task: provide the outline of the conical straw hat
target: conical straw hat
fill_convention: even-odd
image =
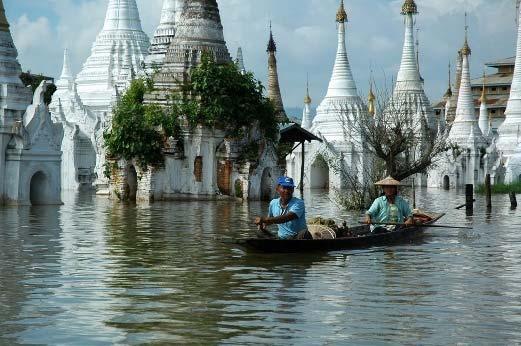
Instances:
[[[380,186],[399,186],[401,185],[400,181],[395,180],[395,179],[390,176],[388,177],[375,183],[375,185]]]

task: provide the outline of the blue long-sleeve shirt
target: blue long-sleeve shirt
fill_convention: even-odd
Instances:
[[[391,209],[390,204],[386,196],[382,196],[375,200],[370,208],[365,214],[370,215],[372,221],[378,223],[385,223],[392,222],[391,217]],[[413,212],[407,201],[400,196],[396,196],[394,202],[398,210],[398,218],[397,223],[403,223],[407,219],[413,216]]]

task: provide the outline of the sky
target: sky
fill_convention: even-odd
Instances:
[[[271,19],[278,50],[277,54],[281,89],[286,108],[302,107],[306,86],[306,76],[309,75],[310,93],[315,107],[325,95],[331,74],[337,47],[337,35],[335,17],[340,0],[218,0],[227,44],[231,54],[235,57],[238,46],[242,46],[246,68],[266,85],[267,73],[266,47]],[[472,49],[471,66],[472,77],[479,77],[483,72],[485,63],[499,59],[514,56],[517,30],[515,0],[416,0],[419,14],[415,19],[419,30],[420,64],[426,91],[431,101],[437,101],[447,88],[448,61],[455,65],[457,50],[464,44],[465,15],[468,11],[469,42]],[[73,71],[76,75],[90,53],[92,44],[103,25],[108,0],[3,0],[7,15],[23,69],[59,78],[65,46],[69,49]],[[347,26],[347,49],[353,73],[361,96],[366,97],[372,69],[376,85],[387,85],[395,78],[400,64],[404,33],[403,18],[400,13],[403,0],[344,0],[349,19]],[[151,37],[159,22],[162,0],[137,0],[144,31]]]

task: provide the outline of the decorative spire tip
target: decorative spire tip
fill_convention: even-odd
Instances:
[[[344,3],[344,2],[345,1],[341,0],[340,6],[337,12],[336,17],[336,21],[340,23],[344,23],[348,21],[347,14],[345,10]]]
[[[413,15],[418,14],[417,7],[417,6],[414,0],[405,0],[405,1],[402,7],[402,11],[401,14],[404,15]]]
[[[276,52],[277,50],[275,41],[273,37],[272,28],[272,24],[270,20],[270,36],[267,48],[267,52]]]

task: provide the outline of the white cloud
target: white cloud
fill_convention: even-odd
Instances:
[[[10,25],[13,37],[19,53],[19,60],[24,70],[31,69],[32,72],[39,73],[46,71],[49,62],[53,57],[49,52],[47,44],[52,41],[53,33],[48,19],[44,17],[40,17],[33,21],[30,20],[27,15],[23,15]]]

